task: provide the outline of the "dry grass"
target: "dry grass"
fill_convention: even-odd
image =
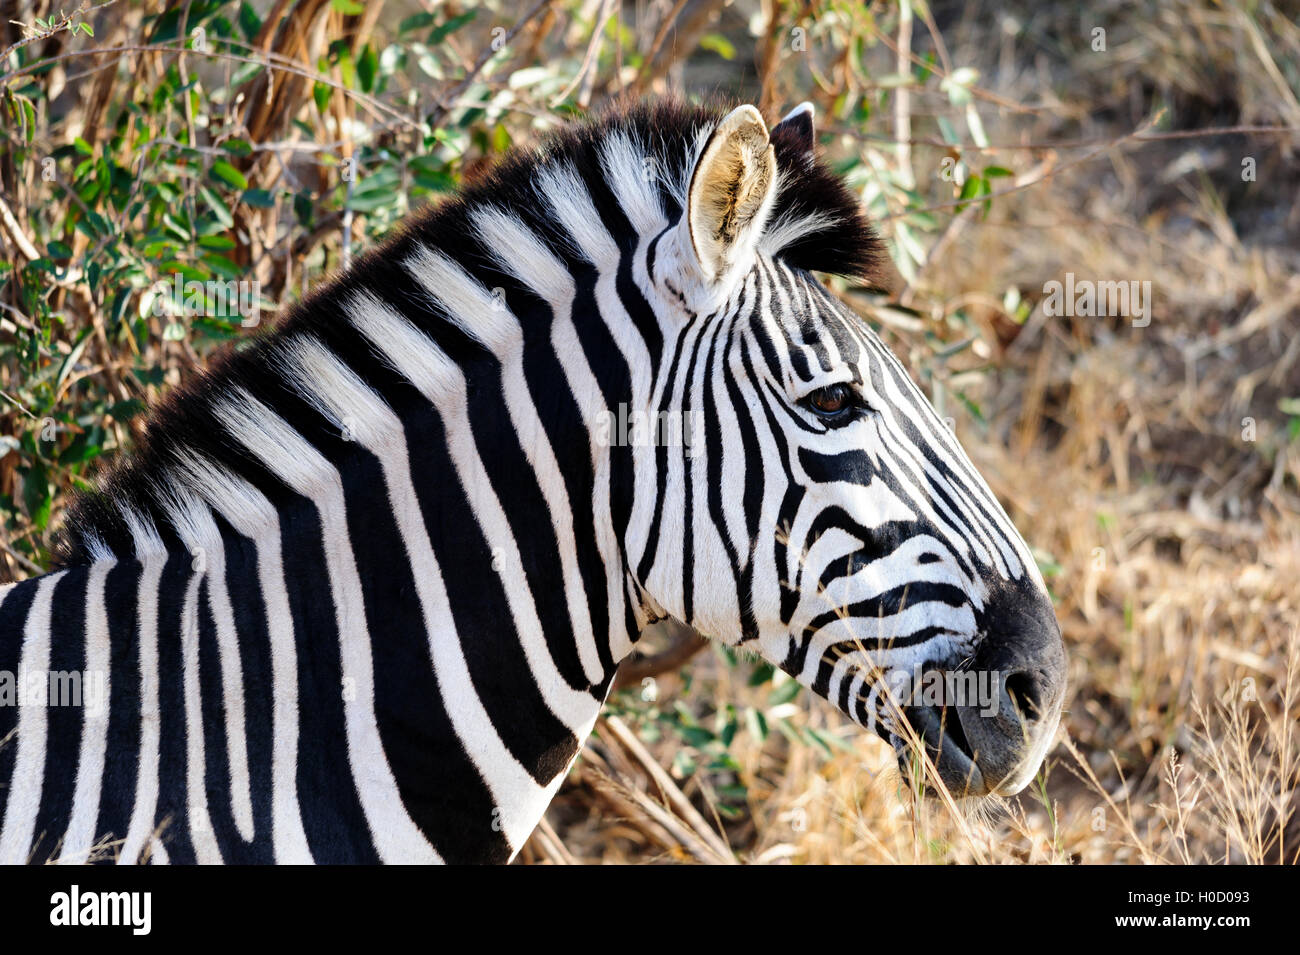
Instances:
[[[1253,124],[1300,125],[1293,94],[1300,77],[1300,31],[1278,17],[1261,23],[1237,6],[1184,2],[1121,13],[1119,4],[1092,4],[1086,17],[1002,6],[1001,18],[1018,17],[1033,38],[999,36],[1000,22],[978,7],[944,35],[953,62],[981,65],[984,88],[1006,101],[1048,106],[1033,113],[981,109],[991,143],[1091,142],[1079,150],[994,150],[989,158],[1019,172],[1043,161],[1055,171],[1027,190],[997,202],[987,222],[971,217],[909,292],[933,330],[962,305],[975,314],[981,333],[963,368],[945,370],[948,385],[973,384],[985,421],[957,418],[964,444],[1031,543],[1057,566],[1050,578],[1071,661],[1070,691],[1059,740],[1037,785],[1013,800],[969,815],[912,797],[884,744],[867,739],[827,705],[804,694],[786,717],[850,741],[831,756],[773,733],[764,744],[739,736],[731,747],[748,794],[745,813],[721,830],[744,861],[815,863],[1031,862],[1036,863],[1289,863],[1300,856],[1300,454],[1285,400],[1300,395],[1300,179],[1295,162],[1296,133],[1126,141],[1081,163],[1077,158],[1136,129],[1163,105],[1183,129]],[[605,801],[591,765],[616,768],[614,784],[665,801],[641,766],[616,759],[617,741],[596,739],[548,816],[574,859],[587,862],[691,860],[699,856],[653,832],[641,808]],[[1069,271],[1081,278],[1150,280],[1155,297],[1151,324],[1139,329],[1118,318],[1048,318],[1038,306],[1021,327],[1002,307],[1010,287],[1035,304],[1045,282]],[[731,705],[764,708],[765,694],[715,658],[697,661],[690,687],[661,679],[660,693],[703,715]],[[1108,25],[1109,54],[1093,54],[1082,39],[1094,21]],[[918,145],[911,160],[918,180],[933,174],[934,152]],[[677,781],[699,806],[709,801],[698,778]],[[902,355],[919,356],[917,336],[901,334],[892,342]],[[1243,156],[1256,158],[1257,180],[1243,184],[1239,172]],[[666,766],[677,743],[665,741],[650,750]]]

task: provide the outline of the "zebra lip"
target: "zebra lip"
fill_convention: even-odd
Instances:
[[[951,795],[958,797],[980,796],[989,793],[989,788],[971,752],[956,711],[935,706],[905,708],[903,715],[924,744],[927,753],[934,764],[940,779]],[[927,794],[935,795],[934,781],[927,772],[926,785]],[[900,756],[900,762],[909,759],[906,749]]]

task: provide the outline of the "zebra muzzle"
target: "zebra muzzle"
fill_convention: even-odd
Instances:
[[[1066,685],[1066,658],[1061,633],[1049,597],[1026,581],[1010,585],[991,600],[985,615],[986,631],[971,659],[945,672],[947,694],[940,702],[906,707],[904,715],[928,755],[940,781],[954,796],[1015,795],[1033,779],[1054,740],[1063,707]],[[932,774],[927,780],[927,789],[934,790]]]

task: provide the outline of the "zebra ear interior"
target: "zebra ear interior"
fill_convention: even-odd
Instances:
[[[814,108],[812,103],[805,101],[794,108],[772,129],[771,134],[773,138],[787,137],[802,151],[810,154],[814,152],[815,144],[814,121]]]
[[[745,105],[734,110],[725,117],[711,135],[692,173],[687,199],[685,220],[691,245],[706,283],[721,283],[732,273],[733,267],[750,259],[772,204],[776,174],[775,158],[766,125],[755,106]]]

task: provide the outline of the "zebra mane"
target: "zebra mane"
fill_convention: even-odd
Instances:
[[[521,218],[560,258],[573,263],[581,253],[565,248],[564,229],[548,218],[537,192],[547,170],[572,169],[587,186],[606,181],[611,156],[639,168],[619,169],[616,174],[654,184],[639,189],[657,200],[670,222],[680,215],[693,164],[728,107],[720,104],[699,105],[674,98],[632,103],[618,102],[586,121],[572,123],[544,137],[536,148],[517,148],[458,195],[409,215],[395,234],[285,310],[284,317],[273,326],[217,356],[206,373],[171,392],[151,410],[142,439],[127,459],[112,466],[99,480],[97,488],[78,495],[69,508],[53,547],[56,566],[67,567],[164,547],[185,537],[176,526],[177,488],[193,487],[195,472],[224,475],[221,466],[241,454],[222,428],[222,400],[280,376],[284,355],[305,335],[314,335],[344,352],[365,347],[347,324],[340,303],[390,280],[407,254],[421,246],[445,251],[465,249],[473,232],[471,217],[475,211],[496,210]],[[879,257],[879,243],[852,194],[829,166],[808,151],[795,130],[777,129],[772,136],[778,172],[777,198],[758,248],[794,268],[861,278],[871,277]],[[593,188],[593,201],[603,217],[631,225],[637,214],[620,206],[616,190]]]

